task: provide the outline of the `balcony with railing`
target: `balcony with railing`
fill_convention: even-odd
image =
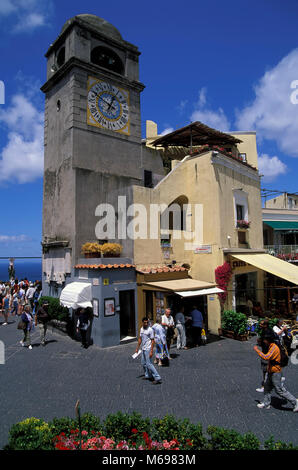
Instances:
[[[267,252],[267,253],[279,258],[280,259],[298,264],[298,245],[265,245],[264,247]]]

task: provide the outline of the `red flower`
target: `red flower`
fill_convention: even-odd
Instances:
[[[130,431],[134,434],[137,434],[138,432],[139,431],[135,428],[134,428]]]

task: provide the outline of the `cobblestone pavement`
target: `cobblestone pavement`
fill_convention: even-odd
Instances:
[[[259,358],[252,348],[256,342],[254,336],[246,342],[214,338],[206,346],[180,351],[173,347],[171,351],[173,357],[168,368],[158,368],[162,377],[162,385],[155,385],[140,378],[142,371],[139,358],[135,360],[131,358],[136,346],[136,342],[106,349],[93,346],[84,351],[79,343],[52,330],[48,332],[46,347],[40,346],[38,330],[32,333],[33,350],[23,347],[19,343],[22,333],[16,329],[16,322],[12,320],[5,326],[0,325],[0,339],[5,345],[5,364],[0,366],[1,389],[0,394],[0,449],[7,443],[9,429],[15,423],[32,416],[48,420],[64,416],[75,416],[75,403],[80,398],[81,412],[90,412],[104,419],[110,413],[136,411],[151,418],[172,414],[179,418],[188,418],[193,422],[200,422],[205,430],[208,425],[215,425],[245,433],[251,431],[263,442],[272,435],[276,439],[298,445],[298,413],[293,413],[289,403],[283,403],[277,396],[273,396],[271,410],[260,409],[256,406],[263,396],[254,390],[260,385],[261,373]],[[298,398],[298,365],[290,364],[285,370],[286,388]]]

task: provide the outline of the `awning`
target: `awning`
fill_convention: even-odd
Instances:
[[[298,232],[298,221],[268,221],[264,220],[263,223],[270,226],[271,227],[275,230],[297,230]]]
[[[280,259],[268,254],[260,254],[254,253],[252,254],[233,254],[233,257],[258,268],[262,270],[270,273],[276,276],[286,280],[298,286],[298,267]]]
[[[186,291],[174,292],[177,294],[181,296],[181,297],[185,297],[200,296],[205,295],[216,294],[224,292],[222,289],[216,287],[214,288],[203,289],[191,291]]]
[[[216,287],[216,283],[211,283],[204,281],[188,278],[183,278],[185,279],[180,279],[164,281],[144,282],[143,285],[153,287],[157,290],[165,290],[175,292],[188,291],[192,291],[202,289],[212,288]]]
[[[65,288],[61,292],[60,299],[60,303],[64,306],[70,308],[76,309],[80,307],[85,308],[92,307],[92,302],[91,304],[92,296],[91,283],[73,282],[65,286]]]

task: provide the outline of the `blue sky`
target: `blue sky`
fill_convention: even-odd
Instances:
[[[118,28],[124,39],[138,46],[140,51],[140,79],[146,86],[141,97],[142,127],[144,135],[146,119],[157,121],[159,133],[181,127],[197,119],[222,131],[257,130],[260,171],[263,175],[263,188],[292,192],[297,192],[298,148],[298,88],[298,51],[297,30],[298,2],[294,0],[281,1],[277,0],[216,0],[209,2],[187,0],[183,2],[164,0],[115,2],[48,0],[0,0],[0,45],[1,57],[0,80],[5,84],[5,103],[0,104],[0,199],[2,207],[0,229],[0,256],[37,256],[41,253],[43,139],[43,119],[44,97],[39,87],[45,82],[46,72],[45,52],[58,35],[65,21],[76,14],[91,13],[102,17]]]

